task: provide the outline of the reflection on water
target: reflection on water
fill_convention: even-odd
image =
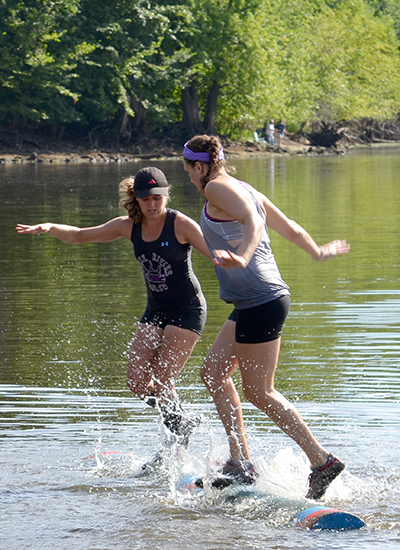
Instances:
[[[349,467],[327,492],[326,502],[361,515],[370,527],[361,533],[297,533],[290,524],[291,506],[272,507],[264,501],[249,499],[231,503],[215,495],[200,499],[181,499],[174,490],[174,480],[185,470],[205,471],[226,457],[227,445],[219,419],[198,374],[202,359],[231,308],[220,301],[213,267],[196,253],[192,261],[207,297],[209,312],[207,328],[178,383],[181,396],[203,420],[185,455],[173,455],[165,468],[144,477],[140,466],[158,451],[160,426],[154,411],[133,397],[124,384],[129,343],[146,300],[141,272],[128,241],[75,247],[48,237],[16,236],[15,224],[55,221],[79,225],[93,225],[119,215],[117,181],[147,164],[59,166],[44,165],[0,166],[0,226],[3,237],[0,246],[0,330],[2,335],[0,377],[0,466],[4,476],[0,490],[1,548],[105,548],[182,548],[246,550],[252,548],[392,548],[399,540],[399,380],[398,375],[400,300],[399,274],[399,149],[352,152],[343,157],[244,159],[234,161],[239,175],[267,194],[284,212],[307,228],[320,244],[335,238],[347,238],[353,246],[350,255],[320,265],[278,236],[272,235],[273,247],[283,278],[291,287],[292,309],[285,328],[276,387],[295,402],[321,443],[345,459]],[[246,403],[244,407],[251,453],[262,473],[260,481],[301,503],[309,470],[304,455],[258,411]],[[174,187],[172,205],[198,220],[203,200],[184,173],[180,162],[158,162]]]

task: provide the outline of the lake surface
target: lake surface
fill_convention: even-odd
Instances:
[[[261,473],[261,485],[293,502],[274,506],[262,499],[248,498],[233,502],[213,494],[188,499],[175,491],[175,479],[189,470],[204,472],[227,456],[227,443],[219,418],[198,374],[201,362],[231,307],[220,301],[213,267],[194,251],[193,263],[207,299],[209,310],[207,327],[180,379],[177,387],[186,406],[202,416],[202,423],[193,436],[186,454],[173,450],[168,466],[143,476],[140,467],[160,449],[161,430],[156,413],[133,396],[126,387],[125,375],[129,344],[146,302],[144,282],[129,241],[74,247],[48,236],[22,236],[15,233],[16,222],[31,224],[48,221],[84,226],[99,224],[124,212],[119,208],[118,182],[150,162],[95,165],[0,165],[0,341],[0,549],[143,549],[184,550],[317,549],[377,549],[398,547],[400,543],[400,388],[399,369],[400,347],[400,148],[353,150],[342,156],[231,159],[239,176],[263,192],[290,217],[305,227],[319,244],[345,238],[352,244],[350,254],[325,263],[314,262],[308,255],[276,234],[270,236],[281,274],[291,289],[292,307],[285,329],[275,386],[295,403],[322,444],[347,462],[348,468],[331,486],[322,503],[358,514],[368,525],[360,532],[327,533],[296,531],[291,520],[305,493],[309,468],[304,454],[261,413],[244,401],[244,409],[250,452]],[[203,200],[177,161],[151,162],[165,171],[173,188],[172,206],[199,220]]]

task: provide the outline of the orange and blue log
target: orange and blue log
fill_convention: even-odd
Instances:
[[[354,515],[341,510],[322,506],[316,506],[297,513],[296,519],[296,527],[304,529],[319,530],[354,530],[359,529],[365,526],[364,521]]]

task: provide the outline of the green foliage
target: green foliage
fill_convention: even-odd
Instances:
[[[294,134],[300,131],[301,127],[301,125],[297,122],[292,122],[288,124],[286,128],[287,130],[290,134]]]
[[[76,119],[73,110],[73,103],[77,96],[71,91],[70,84],[73,77],[72,71],[73,63],[71,56],[74,50],[74,45],[67,45],[65,39],[71,19],[77,12],[77,0],[62,0],[55,3],[49,0],[25,2],[21,1],[4,0],[0,5],[0,122],[23,127],[27,121],[39,123],[47,119],[55,124],[71,122]]]
[[[393,117],[398,112],[400,103],[400,60],[397,40],[392,22],[387,16],[373,15],[362,0],[342,0],[331,7],[321,1],[300,0],[285,4],[271,1],[266,4],[270,11],[263,9],[264,19],[258,18],[258,36],[263,37],[253,48],[254,61],[246,67],[254,67],[257,61],[268,69],[259,70],[258,86],[253,86],[251,97],[251,109],[245,109],[241,121],[228,107],[226,125],[232,127],[232,119],[240,124],[247,117],[247,124],[257,127],[270,118],[284,118],[289,125],[320,119],[342,120],[369,117],[381,119]],[[221,118],[224,112],[223,97],[221,101]],[[250,91],[250,82],[245,90]]]
[[[251,132],[270,118],[282,118],[295,129],[305,122],[320,119],[392,118],[400,109],[400,4],[398,0],[249,0],[137,0],[57,0],[0,0],[0,123],[16,128],[49,126],[59,128],[78,123],[82,127],[115,124],[121,113],[125,113],[134,124],[138,119],[138,108],[145,112],[148,131],[161,130],[182,120],[181,94],[184,88],[193,87],[198,91],[200,117],[206,116],[211,90],[217,91],[216,129],[222,133],[238,136]]]
[[[400,2],[397,0],[366,0],[367,4],[371,7],[375,15],[379,16],[383,15],[387,15],[393,20],[397,34],[400,38]]]
[[[131,105],[132,100],[141,101],[156,119],[170,104],[175,84],[173,77],[177,64],[185,60],[185,55],[174,35],[174,18],[179,20],[179,14],[160,5],[152,5],[147,1],[107,3],[90,0],[82,3],[80,16],[77,22],[77,35],[85,39],[94,46],[89,56],[80,58],[78,65],[80,78],[75,84],[80,98],[78,108],[85,115],[85,120],[89,123],[111,119],[122,108],[133,117],[134,115]]]
[[[334,10],[327,9],[314,20],[313,61],[316,70],[318,86],[321,92],[316,115],[335,120],[367,117],[374,118],[389,118],[396,114],[399,108],[400,72],[400,61],[398,53],[398,43],[393,29],[384,17],[372,17],[362,0],[345,0]]]

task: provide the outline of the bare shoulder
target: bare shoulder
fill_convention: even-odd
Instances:
[[[113,225],[115,229],[117,229],[121,235],[122,236],[128,239],[130,239],[133,225],[133,220],[128,216],[122,216],[115,218],[109,222],[108,223]]]
[[[128,216],[121,216],[114,219],[119,221],[119,223],[126,225],[133,225],[133,220]]]
[[[210,255],[199,224],[195,220],[178,211],[177,215],[175,219],[174,228],[175,236],[180,244],[190,244],[204,256],[210,260]]]
[[[225,176],[210,181],[205,188],[205,192],[208,202],[207,207],[207,211],[210,216],[222,220],[239,220],[242,224],[247,216],[253,216],[256,211],[254,205],[254,201],[251,200],[247,193],[244,192],[243,183],[236,179],[230,176]]]
[[[177,211],[177,215],[174,223],[175,231],[183,231],[187,229],[193,228],[194,226],[198,227],[198,223],[194,220],[188,216],[179,211]]]
[[[205,192],[210,191],[212,192],[216,191],[225,190],[229,189],[236,190],[240,187],[240,181],[235,178],[229,175],[222,175],[213,179],[208,182],[205,188]]]
[[[174,225],[174,229],[175,235],[177,239],[181,244],[188,243],[194,244],[193,239],[202,238],[202,233],[199,225],[196,221],[182,213],[178,212]]]
[[[132,225],[133,224],[133,220],[127,216],[121,216],[114,218],[109,221],[117,225],[124,226]]]

